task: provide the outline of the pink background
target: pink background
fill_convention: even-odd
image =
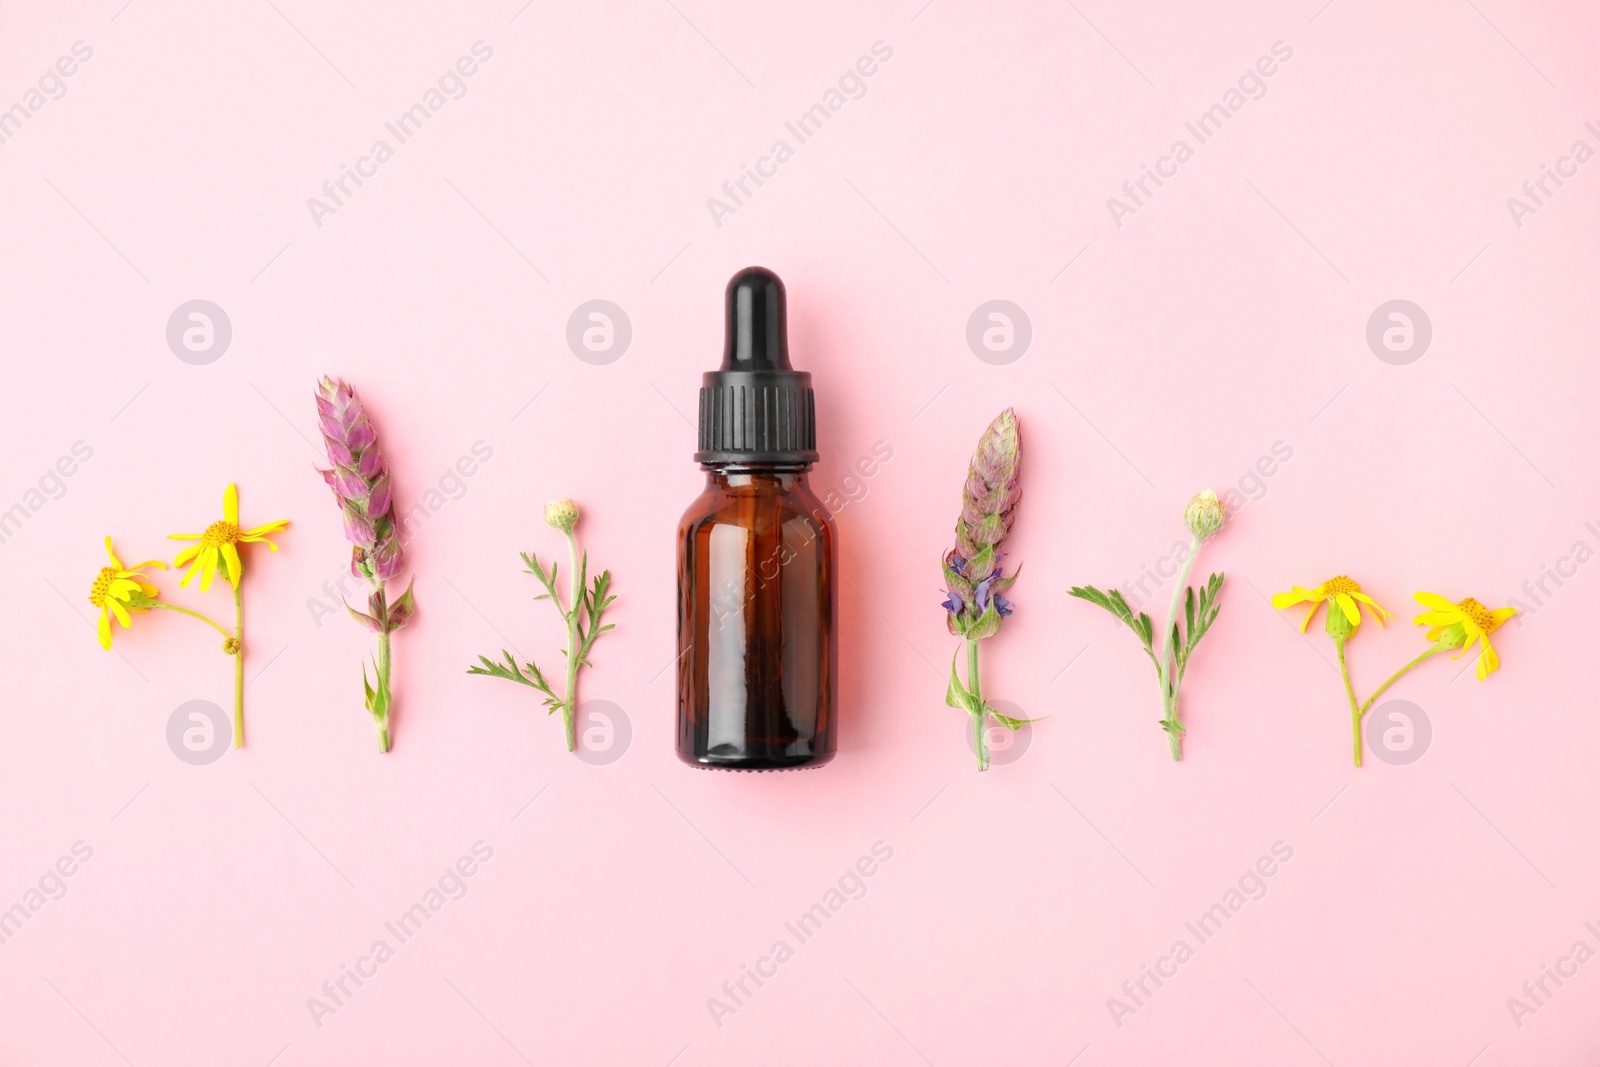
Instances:
[[[1594,13],[1575,3],[1456,0],[1182,4],[901,2],[766,5],[684,1],[415,5],[99,0],[0,8],[0,107],[16,103],[77,40],[94,53],[0,150],[0,304],[7,329],[0,509],[19,503],[75,441],[94,453],[1,547],[6,741],[0,748],[0,908],[19,901],[78,840],[94,854],[0,951],[0,1062],[71,1064],[603,1063],[608,1064],[1580,1064],[1600,1047],[1600,963],[1590,962],[1519,1028],[1505,1003],[1600,921],[1592,608],[1600,580],[1587,564],[1498,642],[1505,668],[1484,684],[1436,662],[1396,687],[1432,720],[1433,746],[1416,764],[1350,766],[1347,718],[1325,635],[1301,637],[1265,596],[1347,571],[1402,618],[1350,646],[1363,692],[1423,646],[1409,596],[1417,588],[1503,605],[1594,531],[1597,161],[1516,226],[1505,202],[1600,120]],[[755,262],[787,281],[796,363],[817,377],[822,493],[841,489],[842,751],[821,773],[740,777],[692,773],[673,756],[674,524],[702,482],[690,458],[698,376],[718,359],[724,281]],[[408,548],[421,616],[398,637],[396,751],[379,757],[357,679],[371,636],[308,607],[348,558],[336,510],[318,477],[311,389],[324,370],[353,380],[378,418],[404,507],[443,496]],[[186,700],[230,701],[231,669],[209,632],[171,613],[145,618],[101,652],[85,597],[109,532],[129,560],[173,552],[164,535],[210,522],[233,479],[248,523],[292,518],[278,554],[248,554],[250,747],[198,768],[168,750],[167,719]],[[1021,759],[979,777],[942,690],[949,656],[937,572],[976,435],[1002,406],[1017,407],[1027,449],[1015,616],[984,650],[987,691],[1044,720]],[[551,664],[563,636],[515,553],[558,549],[540,507],[568,494],[584,505],[583,538],[620,597],[583,691],[625,709],[633,747],[606,767],[569,757],[531,692],[462,672],[506,643]],[[1149,667],[1130,634],[1065,589],[1135,579],[1177,540],[1190,493],[1242,487],[1249,498],[1201,562],[1229,573],[1220,622],[1197,654],[1184,691],[1188,759],[1169,761]],[[1294,51],[1253,99],[1120,228],[1105,204],[1279,40]],[[480,39],[494,56],[320,228],[305,204]],[[1106,1006],[1280,840],[1294,852],[1253,901],[1120,1028]],[[705,205],[879,40],[894,51],[853,99],[719,227]],[[480,840],[494,858],[320,1028],[306,1005]],[[881,840],[893,859],[722,1026],[706,1006]],[[174,307],[200,297],[227,311],[234,340],[210,366],[180,362],[163,334]],[[1367,348],[1367,317],[1397,297],[1426,309],[1434,341],[1416,363],[1390,366]],[[621,360],[594,367],[568,350],[567,317],[592,298],[624,307],[634,335]],[[1010,365],[980,363],[964,339],[968,315],[993,298],[1025,309],[1033,344]],[[181,590],[166,576],[169,600],[226,612],[226,591]],[[493,458],[460,483],[449,472],[481,440]],[[870,478],[846,481],[880,440],[894,453]],[[1249,474],[1279,441],[1293,454],[1264,479]]]

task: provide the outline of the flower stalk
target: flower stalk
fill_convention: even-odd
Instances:
[[[207,616],[171,605],[158,605],[205,621],[224,635],[223,651],[234,658],[234,693],[233,748],[243,748],[245,743],[244,699],[245,693],[245,633],[242,583],[244,568],[240,547],[245,544],[262,543],[275,553],[278,549],[269,536],[289,526],[288,520],[279,520],[251,528],[241,528],[237,486],[230,483],[223,493],[223,519],[210,524],[201,534],[169,534],[170,539],[196,542],[179,552],[174,561],[174,567],[189,566],[179,583],[181,588],[198,575],[200,590],[207,591],[219,570],[231,587],[235,610],[235,628],[231,633]]]
[[[609,570],[603,571],[590,582],[587,570],[587,553],[580,548],[575,533],[580,516],[578,506],[570,498],[549,503],[544,510],[547,524],[562,533],[568,546],[569,564],[567,606],[563,606],[558,584],[558,563],[552,562],[547,569],[533,553],[520,553],[528,573],[534,576],[546,591],[533,599],[551,601],[561,616],[567,631],[565,686],[559,694],[532,660],[519,666],[512,652],[502,649],[503,663],[480,655],[479,664],[468,667],[467,674],[496,677],[532,687],[541,694],[548,714],[561,713],[566,750],[576,751],[576,722],[579,671],[583,666],[593,666],[588,656],[599,635],[614,628],[614,624],[602,623],[604,611],[617,598],[609,593],[611,578]]]
[[[417,613],[411,583],[397,600],[390,600],[386,583],[400,574],[404,561],[401,537],[394,514],[391,477],[375,430],[356,391],[345,381],[324,376],[319,383],[315,397],[324,444],[331,468],[319,472],[333,493],[343,515],[345,535],[352,544],[350,573],[370,583],[366,613],[345,605],[353,619],[377,635],[377,650],[373,663],[376,685],[367,678],[367,664],[362,665],[364,706],[374,720],[380,754],[391,749],[390,715],[393,698],[391,683],[392,659],[391,634],[405,626]]]
[[[1208,488],[1190,499],[1183,516],[1191,535],[1190,546],[1175,582],[1158,650],[1155,640],[1155,623],[1147,613],[1134,611],[1118,588],[1105,591],[1093,586],[1074,586],[1068,594],[1087,601],[1113,614],[1136,635],[1155,670],[1162,703],[1162,717],[1157,723],[1166,735],[1172,760],[1183,760],[1182,739],[1187,730],[1180,716],[1179,692],[1191,655],[1217,618],[1220,608],[1218,598],[1225,576],[1220,572],[1211,574],[1205,585],[1197,590],[1187,584],[1201,547],[1225,525],[1227,515],[1216,493]]]
[[[1272,598],[1273,607],[1281,609],[1304,603],[1312,605],[1300,625],[1302,633],[1323,603],[1328,605],[1324,626],[1336,649],[1340,673],[1350,711],[1354,766],[1363,766],[1362,724],[1366,714],[1383,694],[1402,677],[1436,655],[1459,649],[1456,659],[1466,654],[1475,642],[1481,644],[1477,667],[1479,681],[1498,668],[1499,660],[1487,637],[1516,613],[1514,608],[1489,610],[1472,597],[1453,603],[1433,593],[1417,592],[1413,598],[1428,610],[1415,617],[1415,624],[1432,626],[1427,635],[1430,647],[1393,673],[1363,702],[1358,700],[1347,663],[1346,646],[1359,630],[1362,604],[1381,626],[1390,615],[1352,579],[1341,574],[1312,588],[1297,586]]]
[[[1013,613],[1013,604],[1002,595],[1015,581],[1018,573],[1005,574],[1001,561],[1021,494],[1020,479],[1021,443],[1015,412],[1009,407],[993,420],[980,439],[963,486],[962,505],[955,532],[955,547],[946,553],[941,564],[948,594],[944,603],[948,632],[963,639],[967,662],[965,684],[958,675],[959,649],[953,658],[946,694],[946,705],[966,712],[970,716],[974,754],[979,772],[989,769],[990,757],[987,734],[989,719],[1014,732],[1031,720],[1006,716],[995,709],[984,697],[981,683],[980,642],[999,633],[1002,621]]]

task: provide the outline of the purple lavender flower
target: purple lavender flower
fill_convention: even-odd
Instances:
[[[980,641],[997,633],[1004,618],[1014,613],[1013,604],[1001,594],[1016,580],[1016,572],[1007,575],[1000,563],[1020,497],[1020,439],[1015,414],[1009,407],[992,422],[978,443],[963,489],[962,508],[956,527],[956,546],[943,556],[942,568],[948,592],[944,604],[949,632],[963,638],[967,657],[966,682],[962,681],[957,667],[960,653],[953,659],[945,703],[970,715],[972,746],[980,772],[990,765],[986,726],[991,719],[1014,732],[1032,721],[1003,715],[985,700],[980,685]]]
[[[1020,437],[1014,412],[1008,408],[991,423],[978,444],[963,488],[962,509],[956,527],[956,545],[942,560],[949,597],[945,603],[948,627],[953,635],[978,638],[987,637],[998,631],[1000,620],[1014,611],[1012,603],[1001,595],[1015,580],[1016,574],[1004,575],[999,561],[1020,499]]]
[[[399,574],[403,564],[403,552],[394,518],[390,477],[375,431],[355,390],[344,381],[323,377],[316,396],[320,427],[332,469],[320,471],[343,512],[345,533],[353,545],[351,571],[356,577],[385,581]]]
[[[319,423],[331,469],[320,471],[341,509],[345,534],[352,543],[351,573],[371,583],[366,613],[345,605],[355,620],[378,635],[378,653],[375,661],[376,687],[369,683],[362,667],[366,706],[377,724],[380,752],[390,748],[389,723],[391,663],[390,635],[412,619],[416,610],[410,585],[400,598],[390,603],[385,583],[399,574],[403,565],[403,550],[394,514],[390,475],[375,431],[355,390],[342,380],[322,377],[316,396]]]

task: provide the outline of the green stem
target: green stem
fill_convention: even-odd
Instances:
[[[1181,723],[1177,714],[1177,689],[1171,688],[1167,695],[1167,705],[1166,709],[1168,728],[1166,732],[1168,736],[1170,754],[1175,761],[1182,761]]]
[[[378,650],[376,660],[376,690],[371,708],[378,734],[378,745],[380,753],[386,753],[390,750],[389,715],[392,698],[391,689],[391,674],[392,656],[390,632],[388,628],[389,609],[384,582],[373,573],[368,577],[376,595],[375,613],[384,628],[378,632]]]
[[[216,630],[228,639],[232,639],[235,635],[220,624],[200,612],[175,605],[157,601],[150,604],[150,607],[174,611],[197,619],[204,622]]]
[[[377,666],[379,690],[384,709],[382,715],[377,717],[378,745],[380,753],[387,753],[391,747],[389,731],[389,714],[391,659],[391,641],[389,632],[383,631],[378,634],[378,649]]]
[[[1364,715],[1387,689],[1400,678],[1420,664],[1435,655],[1450,649],[1442,643],[1437,643],[1408,663],[1397,671],[1378,688],[1359,709],[1360,714]]]
[[[968,665],[967,676],[967,689],[980,711],[972,715],[973,741],[978,770],[982,772],[989,768],[990,761],[987,741],[985,704],[982,697],[979,658],[979,640],[968,636],[966,643]]]
[[[1178,714],[1178,686],[1177,667],[1178,649],[1173,646],[1172,638],[1189,577],[1195,563],[1201,543],[1200,538],[1192,534],[1190,548],[1175,583],[1162,638],[1161,652],[1158,664],[1158,681],[1162,689],[1163,710],[1171,756],[1176,761],[1182,761],[1181,724]]]
[[[569,578],[569,592],[570,607],[566,613],[568,628],[567,664],[565,696],[562,708],[567,751],[576,751],[575,724],[577,679],[581,658],[580,638],[579,629],[583,590],[580,580],[580,554],[576,539],[572,531],[568,529],[565,533],[569,548],[570,571]]]
[[[1198,555],[1200,540],[1192,535],[1190,549],[1176,581],[1170,603],[1165,627],[1162,638],[1161,661],[1164,666],[1168,663],[1169,653],[1174,653],[1171,643],[1173,627],[1178,617],[1178,613],[1191,571]]]
[[[1358,705],[1347,665],[1345,650],[1348,637],[1336,637],[1334,640],[1339,666],[1351,713],[1353,741],[1354,765],[1360,767],[1363,763],[1363,750],[1361,732],[1361,722],[1366,708]]]
[[[234,726],[234,749],[242,748],[244,744],[244,649],[245,631],[241,587],[236,582],[233,589],[236,614],[236,626],[234,636],[237,646],[235,653],[235,703]]]

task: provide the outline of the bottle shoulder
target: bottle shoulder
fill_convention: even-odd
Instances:
[[[712,482],[685,509],[679,523],[680,533],[686,534],[692,529],[730,525],[750,528],[772,524],[784,525],[799,522],[829,536],[834,533],[835,525],[833,516],[825,504],[801,478],[784,485],[745,485],[731,486]]]

